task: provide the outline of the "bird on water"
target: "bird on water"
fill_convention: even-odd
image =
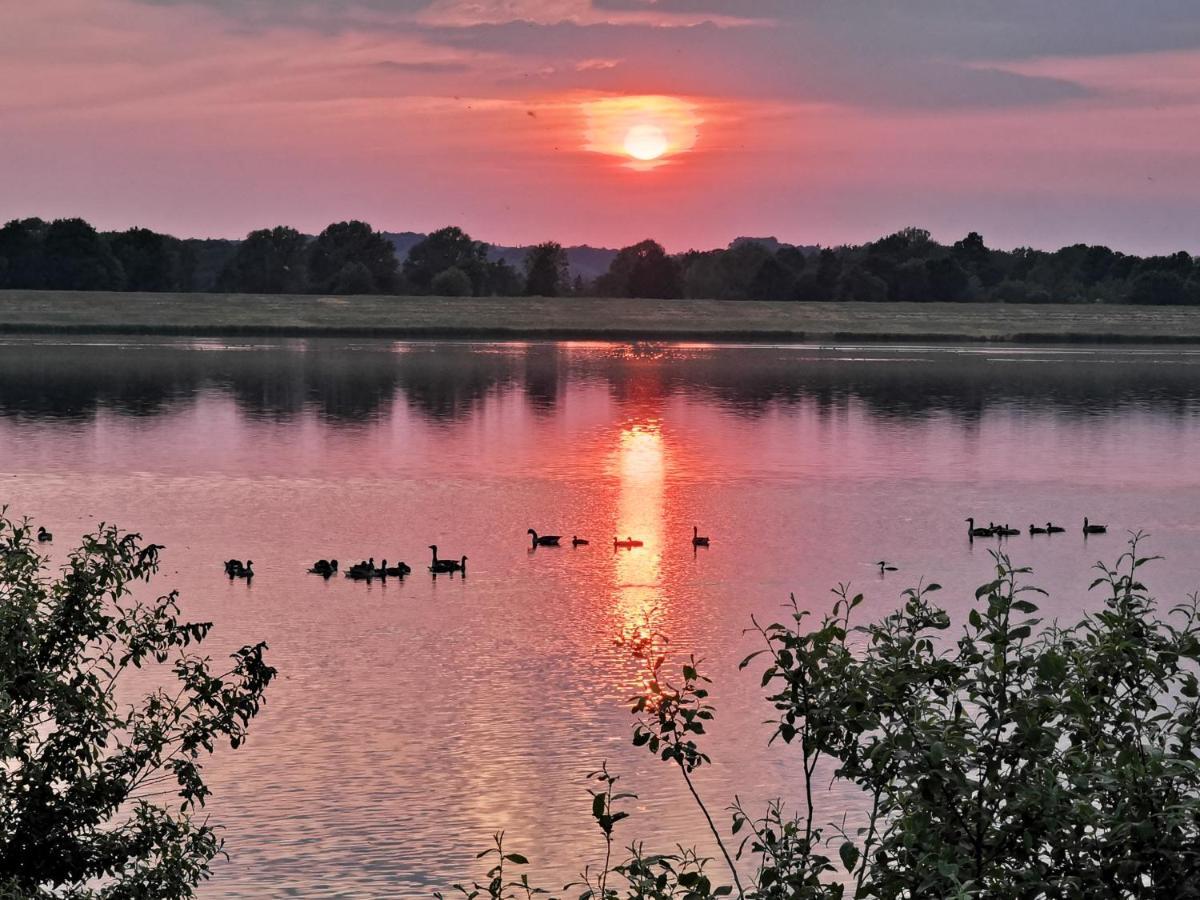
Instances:
[[[1107,526],[1105,525],[1091,524],[1086,516],[1083,522],[1083,532],[1085,535],[1090,534],[1101,534],[1107,532]]]
[[[693,527],[693,533],[692,544],[696,547],[708,547],[710,543],[710,538],[707,536],[700,536],[698,533],[698,528],[695,524]]]
[[[544,546],[558,546],[561,539],[560,535],[540,535],[533,529],[531,528],[526,531],[531,537],[533,547]]]
[[[972,537],[989,537],[994,533],[992,528],[975,527],[975,521],[971,516],[965,520],[968,524],[968,534]]]
[[[452,574],[455,572],[465,572],[467,557],[463,556],[460,561],[449,559],[439,559],[437,545],[429,545],[429,548],[432,552],[432,561],[429,567],[429,571],[434,574]]]

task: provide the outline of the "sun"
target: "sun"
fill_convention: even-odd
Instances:
[[[647,124],[637,124],[630,128],[625,136],[623,144],[625,152],[637,160],[646,161],[656,160],[669,150],[669,141],[663,129],[657,125]]]
[[[697,143],[699,130],[703,122],[700,109],[695,103],[681,98],[659,95],[637,95],[583,100],[578,106],[584,117],[583,149],[621,159],[625,168],[641,172],[648,172],[670,164],[693,150]]]

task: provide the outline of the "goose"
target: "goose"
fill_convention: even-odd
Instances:
[[[584,546],[588,545],[589,541],[585,539],[578,538],[577,536],[573,536],[571,542],[573,547]]]
[[[539,536],[534,529],[530,528],[527,532],[531,537],[533,547],[544,546],[558,546],[561,536],[559,535],[547,535]]]
[[[1007,523],[1003,526],[998,526],[995,530],[995,534],[1000,537],[1004,537],[1018,535],[1021,533],[1019,529],[1010,528]]]
[[[346,577],[357,580],[362,580],[371,577],[375,570],[373,557],[368,561],[362,562],[352,565],[346,573]]]
[[[626,540],[620,540],[615,537],[613,543],[614,549],[621,548],[630,549],[643,546],[643,542],[627,536]]]
[[[971,516],[965,520],[968,524],[968,534],[972,537],[991,537],[993,533],[993,528],[976,528],[974,524],[975,520]]]
[[[308,573],[321,575],[322,577],[329,578],[338,571],[338,562],[336,559],[330,560],[320,559],[308,570]]]
[[[411,568],[406,564],[402,562],[398,562],[396,566],[392,567],[385,567],[383,570],[386,576],[402,578],[411,573]]]
[[[694,525],[693,528],[693,533],[692,544],[696,547],[708,547],[710,543],[710,538],[707,536],[699,536],[698,531],[698,527]]]
[[[231,559],[224,562],[224,568],[225,572],[230,578],[237,577],[244,567],[241,561],[236,559]]]
[[[1065,528],[1053,525],[1053,524],[1047,521],[1046,528],[1046,534],[1065,533]]]
[[[877,564],[880,570],[881,575],[885,572],[891,572],[898,571],[897,567],[891,565],[884,561],[879,561]]]
[[[1031,536],[1039,534],[1048,534],[1049,532],[1047,528],[1042,528],[1031,524],[1029,527],[1029,533]]]
[[[453,572],[462,568],[458,562],[451,560],[439,559],[437,545],[430,545],[429,548],[432,552],[432,561],[429,567],[429,571],[435,574]]]
[[[1090,524],[1089,519],[1085,516],[1083,524],[1083,532],[1085,535],[1090,534],[1099,534],[1107,532],[1107,525],[1102,525]]]
[[[42,526],[39,526],[37,533],[37,540],[40,542],[49,542],[53,540],[53,535]]]
[[[464,577],[466,573],[466,564],[468,559],[464,554],[459,561],[449,560],[439,560],[439,564],[442,568],[435,570],[431,569],[435,578],[437,574],[448,574],[452,576],[456,572],[460,572]]]
[[[246,564],[236,573],[236,577],[248,580],[252,579],[255,576],[252,568],[252,560],[247,560]]]

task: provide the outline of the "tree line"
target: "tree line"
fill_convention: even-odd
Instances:
[[[1097,245],[1076,244],[1053,251],[1024,248],[1001,250],[988,247],[976,231],[949,246],[936,242],[924,229],[908,228],[866,244],[823,248],[791,246],[771,239],[737,239],[728,248],[671,254],[651,239],[617,250],[608,271],[591,281],[572,275],[565,248],[553,240],[528,248],[520,268],[489,257],[490,247],[453,226],[428,234],[400,261],[389,238],[362,221],[335,222],[313,238],[287,226],[252,231],[242,240],[181,239],[142,228],[102,233],[80,218],[46,221],[32,218],[12,221],[0,228],[0,288],[57,290],[272,293],[401,294],[449,296],[582,296],[791,301],[866,301],[1143,304],[1200,305],[1200,259],[1182,251],[1170,255],[1140,257]]]

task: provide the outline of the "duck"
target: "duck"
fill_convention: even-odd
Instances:
[[[403,562],[398,562],[396,566],[390,567],[386,567],[382,570],[386,576],[402,578],[411,573],[411,568]]]
[[[969,517],[965,520],[968,524],[968,533],[970,537],[990,537],[993,533],[993,528],[976,528],[974,517]]]
[[[530,528],[527,532],[531,537],[533,547],[544,546],[558,546],[561,539],[561,535],[547,535],[539,536],[534,529]]]
[[[891,572],[898,571],[897,567],[891,565],[885,561],[880,561],[875,564],[879,566],[881,576],[884,572]]]
[[[1049,522],[1046,522],[1046,534],[1064,533],[1066,528],[1056,526]]]
[[[49,542],[53,541],[53,535],[42,526],[38,526],[37,539],[40,542]]]
[[[710,538],[707,536],[700,536],[698,533],[698,527],[694,524],[692,543],[694,547],[708,547],[710,544]]]
[[[250,580],[255,576],[252,567],[252,560],[247,560],[245,565],[236,573],[235,577]]]
[[[614,549],[620,548],[629,549],[643,546],[643,542],[627,536],[626,540],[621,540],[615,537],[613,543]]]
[[[1107,526],[1105,525],[1090,524],[1089,519],[1085,516],[1083,523],[1083,532],[1085,535],[1090,534],[1101,534],[1107,532]]]
[[[231,559],[224,562],[224,569],[226,574],[231,578],[237,577],[243,568],[243,563],[239,560],[235,559]]]
[[[589,541],[585,539],[578,538],[577,536],[572,536],[572,540],[571,542],[573,547],[584,546],[589,545]]]
[[[338,561],[335,559],[330,560],[320,559],[307,572],[311,574],[318,574],[327,579],[338,572]]]
[[[1038,527],[1032,524],[1029,527],[1029,533],[1031,536],[1039,534],[1048,534],[1049,532],[1047,528]]]

